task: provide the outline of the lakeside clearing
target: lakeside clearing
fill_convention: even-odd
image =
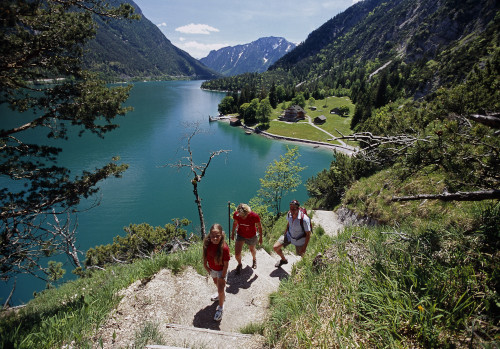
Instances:
[[[269,120],[270,127],[264,131],[260,131],[256,130],[255,126],[242,125],[241,128],[252,131],[252,132],[269,138],[309,145],[320,148],[334,150],[350,155],[357,151],[357,144],[350,142],[345,142],[338,138],[344,135],[348,135],[352,133],[350,126],[354,110],[354,105],[348,97],[339,97],[331,96],[308,104],[304,110],[306,111],[306,119],[295,122],[280,121],[279,118],[283,110],[279,107],[273,110]],[[346,105],[349,109],[348,115],[343,117],[330,112],[332,109],[341,107]],[[326,118],[326,122],[322,124],[315,124],[314,119],[323,114]],[[217,120],[229,123],[231,115],[230,115],[224,115]],[[234,117],[239,115],[232,115]]]

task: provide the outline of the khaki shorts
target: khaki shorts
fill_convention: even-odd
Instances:
[[[223,272],[222,270],[218,271],[214,270],[210,268],[210,276],[213,278],[222,278],[222,274]],[[226,277],[224,278],[227,282],[227,274],[226,272]]]
[[[236,241],[243,241],[248,245],[253,246],[257,245],[258,241],[258,239],[257,235],[251,238],[247,238],[241,237],[241,236],[237,234],[236,239]]]
[[[281,235],[277,242],[283,246],[284,248],[291,244],[291,243],[286,237],[285,239],[285,235]],[[298,246],[293,245],[295,246],[296,254],[299,255],[302,249],[302,246],[304,245]]]

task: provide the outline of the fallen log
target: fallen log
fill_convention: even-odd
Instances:
[[[500,199],[500,190],[493,189],[491,190],[485,190],[470,192],[463,192],[435,194],[422,194],[407,196],[393,197],[390,201],[410,201],[423,200],[427,199],[430,200],[453,201],[478,201],[487,200]]]
[[[484,115],[474,114],[469,116],[469,118],[475,121],[490,127],[495,128],[500,128],[500,113],[493,113],[495,114],[488,115]]]

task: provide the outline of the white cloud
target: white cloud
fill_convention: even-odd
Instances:
[[[362,0],[352,0],[353,5],[354,4]]]
[[[210,26],[205,24],[197,24],[191,23],[191,24],[179,27],[174,30],[185,34],[210,34],[210,32],[219,32],[219,29]]]
[[[164,22],[156,25],[159,27],[165,27],[168,25]]]

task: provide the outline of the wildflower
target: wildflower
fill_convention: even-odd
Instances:
[[[418,309],[421,313],[422,312],[424,311],[424,308],[420,305],[419,304]]]

